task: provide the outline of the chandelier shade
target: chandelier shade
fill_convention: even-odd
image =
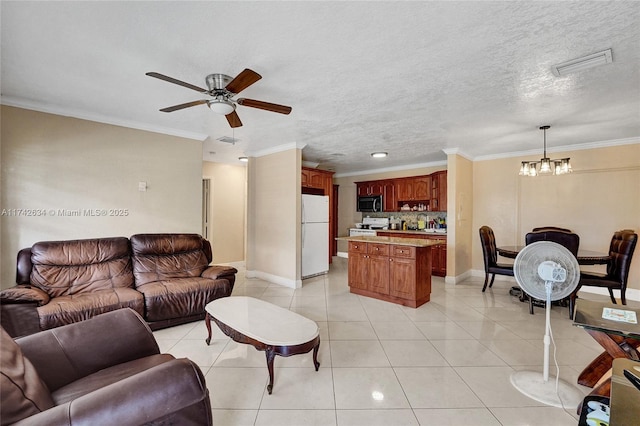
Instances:
[[[546,130],[550,128],[550,126],[546,125],[540,127],[544,134],[543,157],[538,161],[522,161],[519,173],[519,175],[533,177],[543,174],[547,174],[560,175],[573,172],[572,171],[569,157],[558,159],[550,159],[546,153]]]

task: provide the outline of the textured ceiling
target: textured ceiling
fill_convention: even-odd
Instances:
[[[539,125],[550,124],[546,139],[551,152],[562,146],[619,142],[640,136],[640,3],[630,1],[604,2],[248,2],[1,2],[1,103],[202,139],[204,160],[237,163],[237,156],[259,153],[294,143],[305,144],[303,158],[342,173],[445,161],[444,150],[457,149],[471,159],[535,151],[543,148]],[[158,112],[160,108],[203,98],[192,90],[145,76],[145,72],[156,71],[203,87],[206,74],[222,73],[234,76],[249,67],[264,77],[239,96],[292,106],[294,111],[288,116],[240,106],[236,109],[244,125],[232,132],[224,117],[216,115],[203,105],[171,113]],[[550,66],[608,48],[613,49],[613,63],[560,78],[553,76]],[[387,159],[373,160],[368,154],[378,150],[390,152]],[[235,146],[215,140],[226,135],[239,139]]]

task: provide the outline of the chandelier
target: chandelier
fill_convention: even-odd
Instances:
[[[544,139],[543,158],[539,161],[522,161],[519,175],[528,176],[538,176],[538,174],[547,174],[551,173],[555,175],[559,175],[573,172],[572,171],[569,157],[558,159],[551,159],[546,156],[546,130],[551,127],[547,125],[540,127],[544,134]]]

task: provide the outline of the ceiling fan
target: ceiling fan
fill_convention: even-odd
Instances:
[[[171,112],[203,104],[207,104],[211,110],[226,117],[229,124],[232,128],[241,127],[242,123],[235,110],[237,105],[266,110],[283,114],[290,114],[292,107],[245,98],[231,99],[236,95],[262,78],[258,73],[249,69],[245,69],[234,78],[224,74],[209,74],[205,80],[207,89],[155,72],[147,72],[146,75],[188,88],[209,96],[211,98],[193,101],[160,109],[163,112]]]

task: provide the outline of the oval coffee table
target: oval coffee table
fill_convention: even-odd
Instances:
[[[273,364],[275,355],[286,356],[307,353],[313,349],[313,362],[317,372],[319,367],[317,356],[320,342],[318,325],[313,321],[289,310],[258,299],[242,296],[233,296],[216,299],[205,306],[206,314],[205,321],[208,331],[207,346],[211,340],[211,319],[213,319],[222,331],[233,340],[240,343],[253,345],[257,350],[265,351],[269,376],[268,393],[272,394],[273,384]]]

